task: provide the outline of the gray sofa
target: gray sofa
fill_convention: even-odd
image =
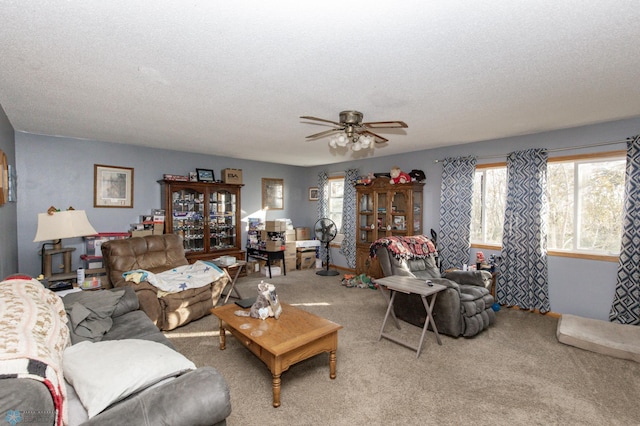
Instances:
[[[174,377],[166,375],[163,379],[114,403],[93,417],[89,419],[74,387],[66,383],[68,421],[69,425],[182,425],[186,426],[201,425],[224,425],[231,410],[229,389],[225,380],[217,370],[211,367],[203,367],[178,373]],[[164,345],[154,345],[166,352],[176,353],[173,345],[159,330],[139,307],[138,299],[132,287],[125,287],[119,289],[71,293],[62,298],[68,318],[72,348],[79,347],[89,341],[109,342],[126,339],[140,339],[126,342],[151,341]],[[0,374],[0,417],[19,414],[23,423],[54,425],[55,415],[52,394],[42,382],[26,378],[3,378]],[[128,359],[104,359],[98,356],[85,362],[99,369],[109,365],[115,365],[123,368],[132,361]],[[80,305],[91,310],[95,323],[84,326],[74,316],[74,308]],[[104,308],[109,302],[111,293],[118,296],[114,307]],[[68,347],[61,361],[66,362]],[[114,382],[122,379],[114,376]],[[141,368],[146,373],[148,368]],[[65,365],[65,382],[67,377]]]
[[[414,277],[425,280],[429,279],[435,283],[447,286],[446,290],[438,293],[433,311],[434,320],[439,332],[455,337],[461,336],[470,337],[477,335],[495,322],[495,313],[492,308],[494,299],[489,290],[491,286],[491,274],[486,271],[451,271],[441,275],[433,256],[413,259],[397,259],[387,247],[377,247],[376,252],[382,271],[385,276],[397,275]],[[394,311],[397,317],[405,321],[420,327],[424,325],[426,318],[425,309],[419,296],[415,294],[406,294],[397,292],[394,304]]]

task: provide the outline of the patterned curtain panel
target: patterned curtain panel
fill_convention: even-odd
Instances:
[[[507,161],[507,194],[501,255],[503,260],[500,264],[496,288],[497,301],[508,306],[518,306],[523,309],[532,310],[538,309],[542,313],[549,312],[547,256],[546,249],[548,204],[546,194],[547,188],[547,151],[543,149],[532,149],[509,154]]]
[[[616,289],[609,317],[611,321],[626,324],[640,325],[640,264],[638,260],[640,253],[638,241],[640,241],[640,195],[640,136],[636,136],[627,143],[627,155],[626,164],[623,232],[619,260]]]
[[[443,271],[450,268],[461,268],[463,264],[468,264],[470,260],[470,234],[473,186],[476,162],[476,157],[445,158],[443,165],[441,192],[440,223],[440,234],[438,238],[438,248]]]
[[[348,268],[355,268],[356,256],[356,193],[355,182],[359,176],[359,169],[350,169],[345,172],[343,199],[342,232],[345,235],[341,245],[340,253],[344,255],[346,259]]]
[[[326,171],[323,171],[318,174],[318,198],[317,207],[318,219],[324,218],[328,216],[328,175]],[[319,258],[324,261],[327,255],[326,248],[321,244],[319,251]],[[315,239],[315,234],[313,229],[311,229],[311,237]]]

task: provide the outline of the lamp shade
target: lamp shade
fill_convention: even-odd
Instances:
[[[35,242],[51,240],[58,240],[64,238],[69,238],[93,235],[98,233],[89,222],[84,210],[69,210],[54,212],[53,214],[43,213],[38,214],[38,223],[36,235],[33,241]]]

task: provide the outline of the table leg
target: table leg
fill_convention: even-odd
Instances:
[[[270,279],[272,278],[271,271],[271,266],[270,257],[271,256],[267,255],[267,265],[269,273],[269,277]]]
[[[427,326],[427,322],[431,324],[434,333],[438,344],[442,345],[441,341],[432,313],[436,298],[438,293],[434,293],[431,298],[428,304],[425,296],[422,296],[424,306],[427,312],[427,317],[425,321],[425,331]]]
[[[287,276],[286,275],[286,270],[285,259],[284,254],[282,258],[283,275]]]
[[[225,298],[223,304],[226,304],[232,292],[235,291],[239,299],[243,299],[242,298],[239,292],[235,287],[236,282],[243,267],[243,265],[239,265],[234,276],[231,281],[231,285]]]
[[[226,346],[226,333],[221,323],[220,327],[219,332],[220,350],[225,350]]]
[[[335,350],[331,350],[329,354],[330,377],[330,379],[335,379],[336,377],[336,365],[337,359]]]
[[[390,301],[390,299],[388,294],[389,290],[385,291],[383,285],[378,285],[380,292],[388,305]],[[394,310],[392,310],[391,313],[393,319],[395,323],[397,329],[401,329],[400,324],[395,314]]]
[[[391,292],[391,296],[387,310],[380,330],[379,341],[380,341],[383,336],[384,328],[388,319],[389,315],[393,308],[393,303],[395,298],[396,292],[392,290],[388,290]]]
[[[281,380],[280,375],[273,374],[272,382],[273,398],[273,407],[277,408],[281,405],[280,404]]]

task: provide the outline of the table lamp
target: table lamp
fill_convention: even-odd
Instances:
[[[59,211],[52,207],[46,212],[38,214],[38,223],[36,235],[33,241],[36,242],[54,240],[50,243],[43,242],[41,252],[42,259],[41,268],[44,275],[44,269],[45,247],[49,244],[55,249],[61,249],[61,239],[66,238],[82,237],[96,234],[98,233],[89,222],[84,210],[75,210],[71,207],[65,211]]]

